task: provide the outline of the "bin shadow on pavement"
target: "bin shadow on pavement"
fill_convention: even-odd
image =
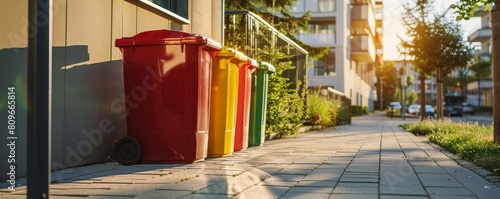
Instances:
[[[68,183],[59,183],[51,185],[51,194],[63,196],[124,197],[149,198],[289,198],[301,197],[308,198],[331,198],[340,197],[363,198],[428,198],[432,197],[455,198],[496,198],[500,193],[500,188],[490,184],[484,179],[470,170],[461,166],[422,139],[399,128],[399,124],[419,121],[397,120],[388,118],[381,114],[353,117],[353,124],[332,130],[314,131],[283,139],[266,141],[265,145],[260,147],[252,147],[229,156],[218,158],[209,158],[205,161],[191,164],[163,165],[144,165],[122,166],[115,163],[98,164],[74,168],[73,173],[83,173],[68,179]]]

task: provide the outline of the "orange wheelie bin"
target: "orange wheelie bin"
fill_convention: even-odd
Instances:
[[[212,84],[210,106],[210,129],[208,149],[208,157],[219,157],[231,154],[234,149],[235,125],[235,121],[238,93],[238,80],[239,68],[248,63],[248,57],[241,53],[233,49],[227,47],[223,47],[219,54],[214,59],[213,63]]]

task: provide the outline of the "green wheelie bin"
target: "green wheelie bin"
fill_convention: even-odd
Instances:
[[[250,119],[248,145],[249,147],[256,146],[260,146],[264,143],[265,137],[266,110],[267,104],[267,99],[268,85],[269,75],[275,72],[276,70],[274,66],[268,63],[264,62],[259,62],[259,68],[253,74],[253,82],[251,90],[250,115]]]

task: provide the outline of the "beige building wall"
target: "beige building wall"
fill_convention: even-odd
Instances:
[[[7,158],[10,154],[10,148],[5,146],[10,143],[6,138],[8,134],[6,130],[8,128],[7,123],[8,112],[7,103],[7,97],[8,87],[15,87],[15,104],[15,126],[16,124],[15,135],[18,138],[15,140],[16,146],[15,150],[16,162],[16,177],[18,173],[25,174],[27,166],[26,163],[26,149],[27,111],[28,107],[26,98],[27,92],[26,88],[27,78],[27,64],[28,28],[28,16],[27,1],[17,1],[11,0],[9,1],[2,1],[0,8],[0,41],[0,113],[2,120],[0,123],[0,128],[3,135],[0,141],[0,155],[3,159],[0,162],[0,180],[9,177],[5,174],[11,171],[7,169],[11,164],[8,163]]]
[[[167,14],[139,0],[53,0],[52,61],[52,169],[57,169],[106,161],[112,158],[113,144],[120,138],[126,136],[125,113],[125,104],[123,86],[122,53],[113,45],[116,39],[132,36],[143,31],[161,29],[181,30],[210,37],[219,42],[222,40],[221,23],[222,14],[221,1],[189,1],[189,24],[174,19]],[[4,2],[0,9],[0,84],[2,90],[14,84],[18,92],[18,133],[19,137],[17,171],[18,176],[26,175],[26,97],[28,22],[28,0],[10,0]],[[0,115],[6,115],[5,102],[0,100]],[[8,165],[4,162],[0,162],[0,172],[7,172]],[[8,152],[3,146],[0,151],[1,157],[6,157]],[[6,92],[0,92],[0,98],[5,99]],[[6,129],[6,124],[1,123],[0,127]],[[4,138],[1,144],[6,145]]]

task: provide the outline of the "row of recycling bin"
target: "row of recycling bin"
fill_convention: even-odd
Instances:
[[[251,146],[259,146],[264,144],[268,75],[276,70],[273,65],[263,62],[258,62],[233,49],[225,47],[210,39],[202,36],[178,31],[162,30],[141,32],[133,37],[124,37],[115,41],[115,46],[120,48],[123,55],[124,88],[127,107],[127,137],[121,139],[115,144],[113,153],[116,160],[120,163],[126,165],[138,163],[188,163],[203,160],[207,157],[221,157]]]

